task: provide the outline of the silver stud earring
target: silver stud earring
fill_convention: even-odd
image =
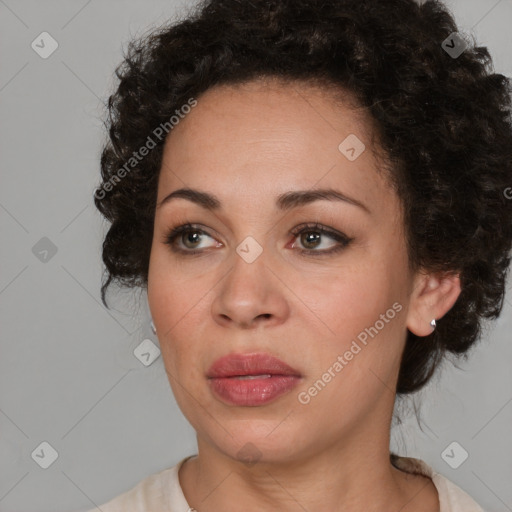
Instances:
[[[434,319],[430,322],[430,326],[435,330],[436,326],[436,320]]]
[[[156,330],[155,326],[153,322],[153,320],[151,320],[151,329],[154,335],[155,334],[156,336]]]

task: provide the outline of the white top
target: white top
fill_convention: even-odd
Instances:
[[[179,482],[178,471],[182,464],[188,459],[196,455],[192,455],[183,459],[174,466],[161,471],[147,477],[131,489],[100,506],[101,512],[197,512],[188,505]],[[440,512],[485,512],[482,508],[464,491],[445,477],[435,471],[422,460],[408,457],[398,457],[394,459],[393,464],[400,469],[409,473],[418,473],[431,478],[439,494],[440,506]],[[97,507],[86,512],[99,512]]]

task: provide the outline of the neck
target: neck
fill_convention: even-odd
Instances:
[[[424,478],[406,474],[391,466],[389,448],[389,428],[384,430],[380,424],[380,437],[360,427],[344,437],[342,442],[319,449],[315,447],[287,459],[274,460],[264,453],[254,464],[247,464],[225,454],[198,437],[198,456],[188,460],[180,471],[180,480],[187,502],[198,512],[238,512],[243,504],[244,511],[253,512],[278,509],[285,512],[304,510],[322,510],[351,512],[393,510],[407,511],[420,509],[413,499],[420,489],[428,485]]]

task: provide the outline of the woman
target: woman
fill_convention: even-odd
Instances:
[[[479,338],[482,319],[497,317],[501,311],[512,236],[512,207],[504,192],[512,181],[512,134],[509,79],[489,71],[491,59],[486,48],[471,46],[458,33],[453,17],[440,2],[430,0],[420,5],[412,0],[206,0],[189,17],[132,42],[124,63],[116,71],[121,83],[109,101],[110,140],[102,152],[102,183],[95,192],[95,204],[111,224],[102,249],[108,276],[102,287],[102,299],[111,281],[147,289],[149,306],[170,384],[180,408],[197,433],[198,452],[101,506],[101,511],[314,511],[474,512],[483,510],[468,494],[420,460],[389,454],[390,427],[395,399],[419,390],[428,382],[446,354],[464,354]]]

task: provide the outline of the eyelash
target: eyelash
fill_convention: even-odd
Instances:
[[[315,232],[323,235],[327,235],[331,238],[340,243],[331,249],[318,251],[313,249],[298,249],[301,253],[314,256],[320,256],[329,255],[340,252],[344,249],[351,243],[353,239],[343,234],[315,222],[311,223],[301,224],[289,232],[296,237],[304,233]],[[207,232],[201,229],[196,225],[190,223],[186,223],[171,229],[165,237],[164,243],[170,246],[172,251],[178,253],[190,256],[197,255],[201,253],[204,249],[194,250],[195,249],[187,250],[176,247],[175,241],[179,236],[189,232],[194,232],[210,236]]]

